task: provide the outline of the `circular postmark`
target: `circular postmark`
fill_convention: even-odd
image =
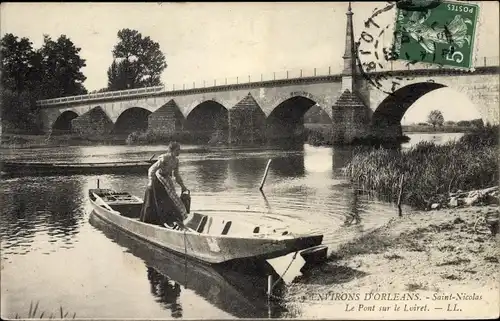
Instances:
[[[374,87],[387,94],[393,93],[398,89],[405,78],[391,75],[390,72],[394,70],[394,65],[398,63],[398,54],[393,40],[402,34],[396,29],[395,22],[397,9],[397,5],[393,2],[389,2],[384,8],[375,8],[371,16],[364,21],[364,27],[355,43],[356,55],[356,62],[363,78]],[[412,80],[409,76],[405,80]]]
[[[459,64],[465,59],[460,48],[465,47],[471,43],[471,35],[466,33],[472,20],[465,16],[452,15],[448,14],[438,7],[441,1],[433,0],[426,1],[408,1],[388,2],[384,8],[375,8],[372,14],[364,23],[364,27],[356,43],[356,63],[361,74],[371,85],[387,94],[392,94],[402,86],[404,81],[414,80],[414,75],[410,68],[414,64],[418,69],[441,68],[447,65]],[[464,7],[460,9],[472,14],[473,7]]]
[[[400,0],[396,2],[396,6],[401,9],[403,9],[409,11],[422,11],[435,8],[436,7],[440,4],[441,0]]]

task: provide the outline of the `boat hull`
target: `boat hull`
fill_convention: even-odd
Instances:
[[[130,218],[114,213],[99,205],[90,198],[95,215],[108,223],[112,224],[126,232],[157,246],[200,261],[212,264],[222,263],[240,259],[247,259],[266,260],[322,244],[323,235],[318,235],[298,237],[280,236],[271,238],[243,237],[224,235],[214,235],[202,234],[195,232],[174,230],[159,226],[142,222],[135,218]]]
[[[3,161],[1,164],[1,171],[10,176],[23,175],[50,175],[54,174],[63,175],[86,174],[124,173],[140,173],[147,172],[148,168],[152,165],[152,162],[145,161],[131,162],[107,163],[91,163],[87,164],[83,163],[54,163],[32,162],[21,162]]]
[[[125,247],[134,255],[142,259],[149,269],[153,268],[162,275],[166,280],[175,282],[203,297],[207,301],[221,309],[239,318],[263,318],[268,316],[268,309],[266,297],[267,283],[267,275],[273,275],[273,280],[279,280],[279,276],[269,265],[264,274],[245,274],[230,270],[220,265],[213,265],[191,261],[187,265],[184,258],[169,251],[164,251],[118,229],[114,226],[103,221],[92,212],[89,219],[90,224],[101,231],[109,238],[121,246]],[[282,282],[276,284],[273,292],[276,297],[282,287]],[[154,279],[148,276],[148,278],[152,284]]]

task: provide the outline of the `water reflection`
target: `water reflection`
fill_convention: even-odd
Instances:
[[[305,174],[304,153],[298,154],[292,154],[273,158],[270,168],[272,169],[273,174],[277,175],[282,178],[295,177],[303,177]]]
[[[194,168],[194,177],[188,177],[198,185],[210,187],[210,192],[215,192],[220,191],[224,189],[224,184],[228,177],[229,166],[227,160],[221,159],[215,160],[207,160],[197,161],[189,163],[183,165],[182,172],[184,169],[189,170],[188,166]]]
[[[151,286],[150,290],[153,295],[158,298],[158,301],[162,304],[165,309],[171,310],[171,317],[178,318],[182,317],[182,307],[179,301],[181,290],[180,284],[176,282],[171,280],[166,276],[162,274],[155,269],[151,267],[147,267],[147,276]]]
[[[188,290],[194,291],[199,297],[236,317],[245,318],[251,317],[255,318],[272,316],[279,317],[284,310],[280,297],[283,293],[283,283],[279,282],[275,288],[274,293],[278,298],[273,304],[269,305],[266,298],[267,274],[271,273],[276,281],[277,275],[268,266],[258,265],[250,268],[251,262],[240,263],[229,266],[211,266],[188,260],[180,256],[160,249],[126,234],[103,221],[91,213],[89,220],[90,224],[99,230],[107,237],[144,261],[150,286],[150,290],[156,300],[166,309],[171,310],[171,317],[178,318],[183,316],[183,298],[182,293]]]
[[[259,186],[261,178],[267,163],[267,158],[260,158],[252,157],[250,158],[241,158],[231,159],[228,161],[232,180],[235,185],[234,187],[249,188],[254,188]]]
[[[46,177],[42,179],[16,179],[3,181],[0,188],[1,200],[2,205],[0,234],[3,249],[9,248],[13,250],[18,247],[30,248],[30,244],[36,235],[48,236],[47,241],[51,243],[62,242],[67,245],[71,245],[82,221],[84,214],[82,203],[82,198],[79,192],[81,188],[81,181],[77,179],[62,179]]]
[[[355,188],[347,189],[346,193],[347,205],[348,205],[347,210],[345,214],[346,217],[344,223],[345,226],[356,225],[361,223],[361,218],[360,213],[361,211],[359,199],[359,192]]]
[[[438,132],[434,133],[405,133],[411,140],[407,142],[402,144],[401,146],[404,150],[414,146],[419,143],[424,141],[436,143],[434,144],[438,145],[444,144],[446,143],[459,140],[465,133],[443,133]]]
[[[347,165],[352,158],[355,153],[355,148],[353,147],[335,147],[334,149],[333,147],[332,160],[332,167],[333,171],[339,173],[341,169]]]

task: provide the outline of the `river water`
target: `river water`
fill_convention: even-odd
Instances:
[[[90,175],[23,177],[2,179],[0,184],[1,220],[0,230],[1,244],[1,300],[3,317],[27,317],[31,303],[39,302],[37,318],[42,311],[47,318],[52,313],[59,318],[60,307],[71,316],[75,313],[77,318],[201,318],[281,317],[285,313],[279,306],[270,311],[265,303],[265,279],[260,278],[253,280],[189,263],[169,254],[155,250],[95,220],[86,196],[87,190],[95,187],[99,178],[101,187],[127,191],[142,197],[147,183],[147,174],[123,175]],[[382,225],[397,214],[397,209],[392,205],[371,199],[354,191],[342,176],[340,170],[352,156],[352,150],[305,146],[296,150],[268,149],[264,150],[215,148],[209,149],[193,146],[184,146],[180,159],[183,178],[192,195],[192,211],[199,209],[230,212],[236,218],[240,216],[260,222],[277,222],[292,229],[322,233],[331,253],[336,246]],[[140,160],[165,152],[166,146],[107,146],[103,147],[70,147],[62,149],[44,148],[4,152],[2,157],[11,159],[92,162],[130,160]],[[273,159],[264,189],[265,197],[257,190],[268,159]],[[354,214],[361,216],[361,224],[346,226],[343,222]]]

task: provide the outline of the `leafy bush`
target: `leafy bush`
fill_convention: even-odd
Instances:
[[[474,129],[466,134],[460,138],[460,143],[467,144],[475,146],[497,146],[499,139],[499,133],[500,125],[486,125],[488,126],[474,128]]]
[[[333,145],[333,135],[332,131],[331,126],[317,126],[319,127],[304,128],[304,133],[305,141],[309,144],[315,146],[329,146]]]

